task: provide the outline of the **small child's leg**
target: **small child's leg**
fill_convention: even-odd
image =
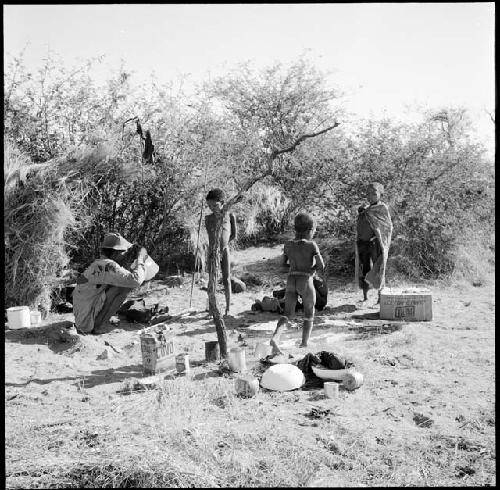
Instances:
[[[284,315],[288,317],[288,318],[292,318],[295,314],[295,311],[297,303],[298,297],[297,293],[293,290],[287,287],[285,294],[285,300]]]
[[[304,316],[302,336],[302,342],[300,347],[307,347],[308,341],[313,327],[314,311],[315,304],[316,298],[316,290],[315,290],[312,278],[310,278],[304,288],[302,296],[304,308]]]
[[[311,319],[305,319],[303,323],[302,338],[302,342],[299,347],[307,347],[308,343],[312,330],[313,324],[313,320]]]
[[[282,353],[278,346],[278,344],[281,334],[286,328],[288,324],[288,317],[284,316],[280,316],[277,326],[270,341],[270,345],[272,346],[272,353],[280,354]]]

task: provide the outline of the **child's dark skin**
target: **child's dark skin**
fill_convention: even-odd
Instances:
[[[296,235],[295,240],[290,241],[285,244],[285,253],[290,263],[290,271],[287,280],[287,285],[285,297],[285,310],[284,315],[279,320],[276,329],[270,342],[274,353],[280,354],[281,352],[278,346],[279,337],[289,323],[289,318],[294,314],[297,300],[299,293],[302,297],[304,308],[304,318],[301,347],[307,347],[308,342],[312,329],[314,314],[314,309],[316,294],[313,282],[313,275],[317,269],[323,275],[325,271],[325,265],[316,243],[312,239],[314,232],[313,228],[305,231],[296,231]]]
[[[369,205],[373,205],[378,204],[381,198],[381,194],[378,189],[370,185],[367,189],[366,194],[366,198],[369,203]],[[363,301],[367,301],[368,297],[368,287],[363,287]],[[360,208],[360,210],[370,207],[365,205]],[[380,291],[378,294],[378,298],[377,305],[380,301]]]

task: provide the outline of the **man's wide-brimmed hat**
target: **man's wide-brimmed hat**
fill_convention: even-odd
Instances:
[[[107,233],[105,236],[101,245],[101,248],[107,248],[116,250],[125,251],[129,249],[133,245],[129,242],[119,234],[115,233]]]

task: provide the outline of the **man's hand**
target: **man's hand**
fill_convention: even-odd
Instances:
[[[140,247],[139,252],[138,250],[137,260],[140,261],[145,261],[148,255],[147,256],[147,251],[144,247]]]

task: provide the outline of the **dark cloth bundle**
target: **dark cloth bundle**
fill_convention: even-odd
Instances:
[[[355,364],[332,352],[322,351],[315,354],[309,353],[297,363],[297,367],[303,372],[306,380],[303,389],[309,390],[307,389],[323,388],[324,380],[315,375],[312,369],[312,366],[333,370],[346,369],[351,367]]]
[[[121,306],[117,312],[120,315],[124,315],[129,322],[148,323],[155,315],[168,313],[169,309],[168,306],[157,303],[148,306],[144,300],[140,299],[141,300],[131,300],[127,301]]]
[[[324,281],[320,278],[314,277],[313,282],[316,292],[316,297],[315,308],[320,311],[324,309],[327,304],[328,298],[328,288]]]

